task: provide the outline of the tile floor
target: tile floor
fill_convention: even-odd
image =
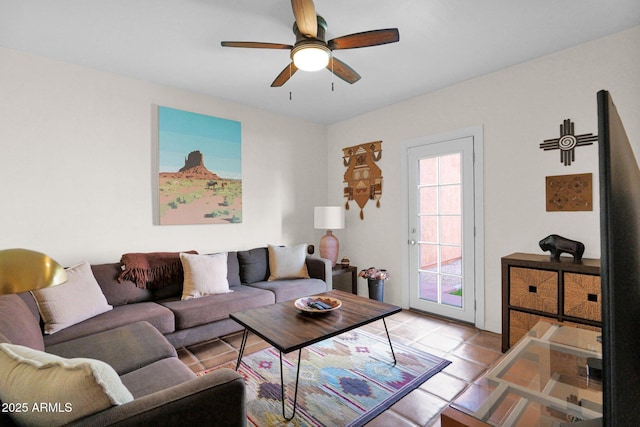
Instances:
[[[401,427],[430,426],[440,426],[440,413],[446,406],[489,369],[501,356],[501,335],[479,330],[468,325],[415,312],[405,310],[386,319],[392,341],[400,342],[421,348],[430,353],[451,360],[453,363],[417,388],[372,421],[367,426],[371,427],[388,426]],[[195,372],[237,359],[242,333],[238,333],[178,350],[179,358]],[[246,346],[245,355],[269,346],[257,336],[250,336]],[[384,335],[384,325],[379,321],[363,327],[370,332]]]

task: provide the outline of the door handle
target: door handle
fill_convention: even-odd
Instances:
[[[415,245],[417,242],[414,240],[412,239],[407,242],[411,245]]]

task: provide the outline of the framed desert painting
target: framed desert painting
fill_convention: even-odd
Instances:
[[[241,134],[241,126],[240,122],[160,106],[158,110],[159,178],[158,186],[159,194],[159,213],[161,225],[197,224],[225,224],[242,222]]]

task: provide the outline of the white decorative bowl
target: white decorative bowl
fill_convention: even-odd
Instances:
[[[297,299],[294,303],[295,307],[305,313],[316,314],[322,314],[330,312],[336,310],[340,308],[342,304],[340,300],[334,298],[323,296],[310,296]],[[332,308],[322,310],[309,306],[308,303],[318,301],[319,301],[330,306]]]

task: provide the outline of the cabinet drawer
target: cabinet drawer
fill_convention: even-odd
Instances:
[[[569,316],[601,322],[601,290],[600,277],[596,276],[566,272],[564,275],[564,314]]]
[[[528,313],[511,310],[509,314],[509,347],[513,346],[523,337],[541,320],[552,323],[559,323],[556,319],[543,317]]]
[[[510,297],[509,304],[518,307],[536,310],[551,314],[558,314],[558,272],[518,267],[510,267]]]

